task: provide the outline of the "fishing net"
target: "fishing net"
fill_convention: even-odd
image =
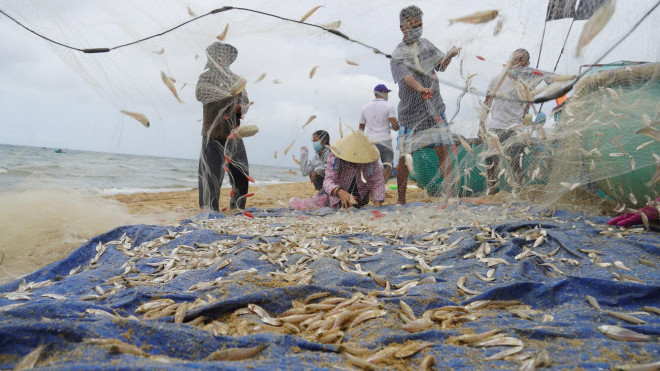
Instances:
[[[199,207],[208,210],[243,207],[251,184],[267,181],[250,163],[283,166],[299,173],[300,147],[312,147],[312,133],[325,129],[333,142],[356,128],[361,108],[372,99],[373,87],[383,82],[393,90],[387,102],[396,108],[401,130],[391,132],[394,172],[387,186],[387,203],[405,200],[407,186],[421,188],[427,198],[491,197],[499,192],[547,207],[577,187],[634,208],[655,197],[651,179],[656,161],[651,154],[659,151],[652,127],[635,135],[635,131],[658,121],[656,66],[616,61],[653,62],[658,59],[657,43],[644,36],[657,18],[650,1],[639,6],[601,1],[559,2],[516,7],[493,2],[480,5],[480,9],[451,2],[418,4],[421,13],[401,18],[398,2],[340,5],[306,9],[294,4],[259,3],[242,9],[242,3],[228,3],[218,9],[194,3],[160,7],[148,2],[140,5],[122,3],[90,2],[70,13],[50,3],[23,1],[4,4],[3,12],[36,33],[77,50],[52,43],[44,43],[118,111],[113,120],[151,125],[141,136],[168,145],[174,137],[194,157],[199,152]],[[409,43],[401,25],[415,18],[423,21],[422,41]],[[285,207],[291,194],[273,190],[254,195]],[[529,67],[511,64],[515,49],[528,50]],[[318,193],[308,175],[299,179],[309,183],[310,192],[294,196],[311,197]],[[411,75],[420,85],[412,88],[402,79]],[[629,36],[630,29],[647,14],[648,18]],[[238,126],[249,127],[244,138],[236,133]],[[420,88],[432,89],[433,93],[425,98]],[[483,105],[489,91],[494,102]],[[227,194],[230,200],[217,201],[218,195]],[[6,26],[17,27],[6,16]],[[506,117],[493,125],[493,117]],[[583,33],[595,41],[586,43]]]
[[[116,362],[115,351],[142,358],[156,342],[155,353],[197,362],[211,352],[196,346],[212,340],[215,349],[282,340],[283,366],[298,364],[317,366],[344,362],[337,344],[331,356],[300,364],[299,350],[318,349],[312,332],[277,334],[264,330],[253,304],[259,301],[273,316],[300,304],[310,294],[327,290],[375,310],[388,306],[387,320],[368,327],[369,338],[355,332],[362,345],[376,348],[423,337],[397,332],[398,299],[384,304],[362,296],[369,290],[398,290],[414,278],[422,288],[411,291],[417,314],[440,305],[463,305],[475,298],[463,284],[485,288],[492,276],[472,278],[475,268],[511,262],[502,281],[483,300],[526,299],[564,319],[560,323],[579,323],[587,304],[575,291],[587,287],[614,305],[629,285],[650,282],[638,303],[624,303],[627,311],[652,302],[655,239],[640,228],[627,231],[603,231],[606,218],[590,219],[583,214],[611,214],[637,208],[658,197],[659,47],[655,36],[660,17],[656,1],[620,2],[596,0],[531,2],[523,1],[417,1],[420,12],[401,18],[402,2],[391,0],[330,3],[322,6],[289,2],[222,2],[86,1],[3,1],[0,27],[53,52],[113,109],[94,113],[86,124],[103,134],[106,127],[118,128],[100,142],[92,134],[84,144],[74,134],[61,146],[118,153],[137,148],[160,156],[199,159],[197,193],[171,202],[184,204],[195,217],[168,227],[148,224],[123,227],[91,240],[68,259],[5,290],[19,296],[30,290],[76,296],[76,313],[62,310],[63,326],[74,326],[65,316],[115,316],[79,338],[97,341],[80,344],[91,353],[81,361]],[[392,90],[384,102],[394,108],[399,128],[379,143],[393,151],[390,170],[383,149],[363,140],[359,127],[363,106],[375,100],[374,88],[382,83]],[[184,321],[206,331],[151,334],[154,328],[144,309],[156,303],[163,331]],[[621,253],[641,278],[602,269]],[[277,166],[280,173],[296,173],[301,184],[269,185],[278,180],[262,167]],[[471,368],[484,357],[465,358],[464,347],[451,346],[459,368]],[[568,298],[546,304],[548,290],[555,290],[571,277],[579,280],[563,286]],[[545,347],[533,339],[547,337],[545,326],[536,326],[526,344],[536,351]],[[38,145],[45,129],[31,122],[32,130],[23,143]],[[47,123],[60,129],[75,128],[77,102],[72,100],[69,124]],[[604,240],[616,247],[604,257],[577,249],[598,249]],[[23,307],[3,308],[13,316],[27,308],[41,314],[40,302],[29,302]],[[389,275],[400,286],[380,288],[376,271]],[[510,318],[492,314],[499,322],[483,322],[483,327],[510,327]],[[27,349],[16,346],[5,362],[15,364]],[[449,345],[456,334],[443,328],[436,338]],[[137,335],[118,332],[125,320],[135,323]],[[600,351],[602,339],[589,343],[585,358]],[[362,210],[340,210],[343,196]],[[571,343],[558,361],[570,362],[574,351]],[[107,340],[121,336],[142,350]],[[528,52],[527,64],[518,62],[519,48]],[[117,309],[117,314],[95,312],[96,306]],[[590,286],[595,279],[609,282],[594,290]],[[569,331],[555,337],[577,341]],[[48,277],[50,288],[33,286]],[[433,277],[433,282],[421,284],[422,275]],[[27,326],[44,326],[40,317]],[[396,356],[402,369],[411,364]],[[591,341],[593,329],[581,331]],[[552,214],[552,208],[570,209]]]

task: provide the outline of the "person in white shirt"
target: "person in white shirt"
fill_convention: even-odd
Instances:
[[[523,82],[531,89],[543,81],[547,83],[551,82],[554,74],[537,70],[529,67],[529,52],[524,49],[518,49],[511,55],[510,68],[503,72],[504,77],[500,74],[491,80],[484,104],[490,108],[490,122],[487,129],[488,133],[494,133],[505,148],[510,167],[513,171],[512,178],[513,182],[512,187],[514,193],[518,193],[522,188],[524,180],[523,168],[525,144],[517,140],[517,133],[523,130],[526,115],[529,111],[530,104],[521,100],[518,91],[524,89]],[[489,196],[494,194],[498,175],[499,155],[486,157],[488,181],[487,187]],[[485,130],[484,121],[480,121],[480,130]],[[539,114],[536,119],[546,116]]]
[[[383,164],[383,174],[385,180],[389,179],[393,165],[394,155],[390,130],[398,131],[399,127],[395,110],[391,104],[387,103],[389,90],[384,84],[379,84],[374,89],[375,100],[363,106],[360,117],[359,124],[359,129],[365,132],[369,140],[375,144],[379,151],[382,164]]]

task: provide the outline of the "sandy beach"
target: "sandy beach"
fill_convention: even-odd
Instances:
[[[130,213],[139,215],[150,214],[165,211],[179,212],[185,216],[191,216],[200,212],[198,205],[198,189],[193,190],[156,193],[143,193],[116,195],[112,197],[125,205]],[[247,200],[247,207],[270,208],[288,207],[288,200],[294,196],[305,198],[313,197],[317,193],[309,182],[300,182],[296,183],[287,183],[271,185],[250,186],[249,192],[255,194]],[[417,187],[411,182],[408,187],[407,196],[407,202],[413,202],[417,201],[426,202],[431,200],[424,191]],[[388,187],[396,186],[396,182],[392,180],[387,183],[385,205],[397,204],[397,190]],[[229,202],[229,189],[222,189],[220,201],[221,208],[227,206]]]
[[[3,237],[5,248],[0,250],[0,283],[8,282],[64,258],[88,239],[123,225],[145,224],[150,225],[177,225],[183,220],[197,216],[203,211],[198,208],[198,189],[170,192],[123,194],[89,199],[77,193],[41,193],[37,199],[34,193],[27,193],[4,200],[9,214],[0,233]],[[316,192],[311,184],[307,182],[252,186],[248,190],[255,195],[248,199],[247,208],[288,208],[288,200],[294,196],[305,198],[314,196]],[[599,198],[582,189],[576,189],[564,195],[555,207],[595,214],[613,214],[614,203]],[[495,195],[472,198],[452,199],[449,203],[482,204],[504,204],[512,200],[512,194],[501,192]],[[438,198],[431,198],[413,182],[408,183],[407,202],[443,202]],[[385,205],[394,205],[397,201],[396,181],[390,180],[387,185]],[[520,201],[532,203],[538,190],[530,187],[520,197]],[[220,207],[228,206],[230,189],[222,189]],[[30,211],[32,204],[38,204],[43,212],[36,215]],[[28,235],[20,232],[27,229],[31,231]],[[230,215],[236,212],[227,210],[225,214]]]

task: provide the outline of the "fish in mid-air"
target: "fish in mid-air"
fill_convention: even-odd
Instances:
[[[314,76],[318,67],[319,66],[314,66],[311,70],[309,74],[310,80]]]
[[[138,121],[143,125],[148,128],[150,127],[150,123],[148,119],[144,114],[122,110],[120,112],[133,118]]]
[[[322,24],[321,26],[326,29],[332,29],[332,30],[340,28],[341,22],[340,20],[337,21],[325,24]]]
[[[499,13],[497,10],[491,10],[478,12],[467,16],[451,19],[449,21],[451,25],[458,22],[476,24],[488,22],[496,18]]]
[[[323,6],[317,6],[313,8],[304,15],[303,16],[300,21],[301,22],[303,22],[308,18],[317,10]]]
[[[183,104],[184,103],[180,98],[178,95],[177,91],[171,79],[162,71],[161,72],[161,76],[162,80],[175,97],[179,102],[179,103]]]
[[[315,115],[313,115],[309,117],[307,121],[303,126],[303,128],[307,126],[309,124],[318,116]]]
[[[585,24],[579,39],[576,52],[576,56],[580,56],[581,51],[605,26],[611,18],[614,13],[616,0],[609,0],[598,9]]]
[[[228,32],[229,24],[227,24],[224,29],[222,33],[219,35],[217,37],[218,40],[223,41],[226,37]]]

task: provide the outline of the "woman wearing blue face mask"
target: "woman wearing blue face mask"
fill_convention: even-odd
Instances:
[[[325,175],[325,171],[327,164],[327,160],[331,152],[326,147],[329,142],[329,135],[327,131],[323,130],[318,130],[312,136],[314,156],[310,159],[307,147],[301,147],[301,159],[300,168],[303,176],[309,176],[310,180],[318,192],[323,188],[323,182]]]

